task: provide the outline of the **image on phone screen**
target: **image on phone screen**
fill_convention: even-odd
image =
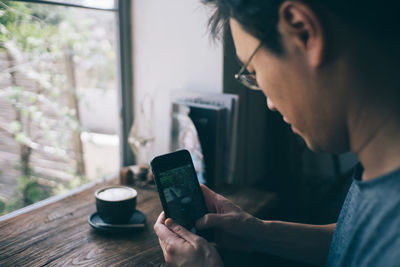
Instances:
[[[175,168],[163,171],[159,173],[159,181],[164,196],[168,211],[167,210],[167,215],[172,218],[178,223],[188,229],[193,231],[193,228],[196,221],[207,212],[197,178],[192,166],[192,164],[187,164]]]

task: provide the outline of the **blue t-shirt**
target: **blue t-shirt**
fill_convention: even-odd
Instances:
[[[332,267],[344,266],[371,267],[378,267],[382,266],[387,267],[400,266],[400,169],[378,178],[367,181],[361,181],[362,169],[360,165],[356,167],[354,180],[350,188],[340,213],[330,248],[328,259],[327,266]]]

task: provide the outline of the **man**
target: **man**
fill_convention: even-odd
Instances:
[[[337,266],[400,266],[400,117],[400,91],[398,79],[400,69],[399,30],[396,1],[328,0],[323,1],[309,0],[208,0],[217,10],[211,20],[212,32],[215,34],[229,23],[238,57],[245,65],[235,78],[252,89],[261,89],[266,96],[269,109],[280,112],[287,123],[291,124],[293,131],[301,136],[312,150],[339,153],[350,150],[357,155],[361,163],[354,176],[354,180],[342,208],[337,224],[327,225],[309,225],[276,221],[264,221],[251,216],[221,196],[203,186],[203,192],[210,212],[198,221],[196,227],[200,229],[214,228],[219,237],[218,245],[238,250],[243,249],[269,253],[296,260],[318,265]],[[169,219],[162,213],[154,227],[167,263],[173,266],[221,266],[222,262],[215,248],[202,238],[189,232]]]

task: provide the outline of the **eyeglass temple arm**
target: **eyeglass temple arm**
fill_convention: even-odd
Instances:
[[[239,71],[235,76],[235,78],[238,78],[244,71],[250,63],[252,59],[262,45],[261,41],[260,43],[250,56],[247,62],[243,65]]]

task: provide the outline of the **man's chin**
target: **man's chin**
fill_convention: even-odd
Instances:
[[[309,149],[314,152],[319,153],[323,153],[327,151],[323,149],[318,145],[316,144],[311,142],[305,141],[306,144]]]
[[[309,149],[312,151],[318,153],[322,153],[327,151],[321,147],[318,143],[314,141],[310,138],[301,133],[296,129],[296,131],[292,131],[301,138]]]
[[[306,137],[308,138],[301,136],[304,141],[305,142],[307,147],[312,151],[318,153],[325,153],[338,154],[346,152],[348,152],[348,149],[347,149],[339,143],[319,142],[317,142],[313,139]]]
[[[323,153],[328,152],[327,149],[326,149],[317,142],[308,136],[303,133],[292,125],[291,124],[291,128],[293,132],[301,138],[309,149],[314,152],[319,153]]]

